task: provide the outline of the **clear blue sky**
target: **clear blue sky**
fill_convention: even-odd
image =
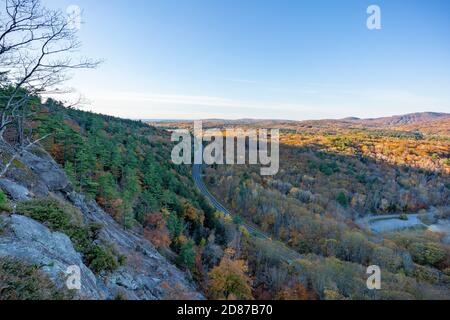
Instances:
[[[373,0],[170,0],[43,0],[51,7],[65,8],[74,4],[82,7],[84,23],[80,32],[84,52],[87,56],[106,59],[100,69],[78,72],[69,84],[85,95],[93,103],[86,109],[128,118],[179,119],[210,118],[267,118],[290,119],[335,118],[351,116],[372,117],[423,111],[450,112],[450,0],[391,0],[387,1]],[[367,7],[372,4],[380,5],[382,15],[382,30],[372,32],[366,28]]]

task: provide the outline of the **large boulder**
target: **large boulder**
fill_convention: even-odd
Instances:
[[[42,149],[38,149],[34,152],[40,152],[39,156],[34,153],[24,151],[21,155],[20,161],[30,169],[43,181],[50,191],[70,191],[72,188],[68,179],[64,171],[60,169],[59,165],[49,156]]]
[[[12,181],[7,179],[0,179],[0,189],[1,189],[7,193],[13,200],[18,201],[25,201],[30,200],[30,196],[31,196],[29,191],[27,188]]]

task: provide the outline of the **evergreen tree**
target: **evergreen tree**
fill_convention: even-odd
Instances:
[[[181,246],[180,252],[177,258],[177,264],[180,266],[189,270],[193,269],[195,261],[196,253],[194,248],[194,244],[192,240],[190,240]]]

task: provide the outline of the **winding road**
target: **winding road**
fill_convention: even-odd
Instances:
[[[226,215],[233,217],[233,214],[226,208],[210,193],[205,184],[202,178],[202,165],[193,164],[193,178],[195,183],[197,187],[200,191],[210,202],[217,211],[222,212]],[[268,235],[254,227],[246,223],[243,223],[244,227],[248,230],[249,233],[257,237],[268,240],[272,240]]]
[[[302,258],[303,256],[283,243],[278,241],[273,241],[271,237],[267,234],[248,222],[244,222],[242,225],[246,228],[251,235],[264,240],[269,241],[278,246],[279,250],[278,251],[279,257],[289,264],[293,264],[297,260]],[[234,215],[211,194],[204,182],[202,176],[202,165],[198,165],[194,164],[192,171],[193,179],[196,186],[202,194],[204,196],[208,199],[211,204],[217,211],[222,212],[226,215],[233,217]],[[400,215],[391,215],[387,216],[375,216],[367,217],[364,219],[360,219],[358,224],[364,227],[368,227],[373,220],[383,222],[383,219],[394,218],[398,218]],[[442,229],[449,230],[447,234],[448,242],[450,242],[450,224],[446,224],[438,225],[439,224],[433,225],[442,232]],[[397,221],[404,223],[416,224],[416,220],[420,221],[417,215],[409,215],[409,221]],[[390,228],[393,228],[390,223]]]
[[[211,204],[217,211],[222,212],[226,215],[233,217],[234,215],[223,205],[213,196],[207,188],[203,180],[202,175],[202,165],[194,164],[192,171],[193,179],[197,187],[202,194],[204,196],[209,200]],[[284,244],[280,242],[276,242],[276,244],[283,247],[283,254],[280,253],[281,257],[290,264],[295,260],[300,259],[302,256],[297,252],[289,248]],[[270,241],[273,241],[271,237],[256,227],[246,222],[245,221],[242,225],[247,229],[250,234],[258,238]]]

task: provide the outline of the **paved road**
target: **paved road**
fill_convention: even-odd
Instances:
[[[224,214],[232,217],[234,215],[226,208],[210,193],[205,184],[202,178],[202,174],[201,173],[202,169],[202,165],[193,165],[193,178],[195,183],[197,187],[204,196],[209,200],[216,210],[224,213]],[[262,239],[271,240],[271,239],[268,235],[254,227],[248,224],[243,223],[249,233]]]
[[[216,210],[222,212],[227,215],[233,217],[233,214],[213,196],[207,188],[202,178],[202,165],[198,165],[194,164],[192,169],[193,177],[195,183],[197,187],[200,191],[210,202]],[[297,252],[289,248],[285,245],[279,242],[275,242],[280,248],[280,254],[284,260],[291,264],[295,260],[301,258],[301,255]],[[260,230],[256,227],[248,223],[244,222],[243,225],[248,231],[252,235],[256,237],[270,241],[272,241],[271,237],[267,234]]]

